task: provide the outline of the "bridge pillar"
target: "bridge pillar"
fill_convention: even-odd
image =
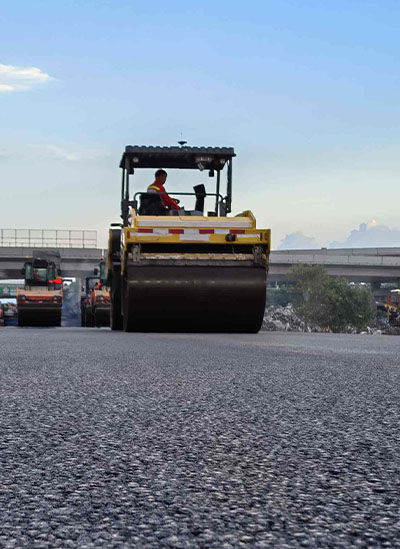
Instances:
[[[384,299],[382,294],[386,294],[386,291],[381,289],[381,282],[379,281],[371,281],[370,286],[371,292],[375,301],[378,302],[382,301]]]

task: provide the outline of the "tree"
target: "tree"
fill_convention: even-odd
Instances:
[[[331,278],[323,266],[317,265],[296,265],[289,272],[288,276],[295,284],[295,290],[298,297],[294,304],[296,312],[305,323],[307,328],[309,323],[328,329],[334,332],[343,332],[349,329],[363,330],[373,318],[372,294],[366,288],[357,286],[350,286],[344,278]]]
[[[267,306],[273,305],[274,306],[279,306],[286,307],[289,303],[293,303],[295,299],[295,295],[294,290],[292,286],[286,286],[284,285],[278,288],[268,288],[267,293]]]
[[[329,328],[334,332],[341,332],[346,331],[348,327],[359,331],[364,330],[373,317],[372,293],[364,287],[356,286],[350,286],[344,278],[331,278],[328,285],[326,298],[327,300],[327,319],[329,323]]]
[[[295,283],[294,287],[295,291],[294,307],[297,314],[304,321],[307,330],[309,323],[322,326],[325,318],[326,298],[326,289],[329,282],[329,277],[323,266],[317,265],[300,264],[292,267],[288,274],[288,278]]]

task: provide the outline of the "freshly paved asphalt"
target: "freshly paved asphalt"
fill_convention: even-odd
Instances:
[[[194,547],[213,548],[246,547],[400,547],[400,429],[399,425],[400,337],[265,333],[254,336],[125,334],[102,329],[29,329],[7,328],[0,330],[0,547],[90,547]]]

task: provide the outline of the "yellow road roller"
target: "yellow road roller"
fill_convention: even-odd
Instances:
[[[232,187],[232,164],[235,153],[231,147],[191,147],[182,142],[180,146],[165,147],[153,146],[127,146],[122,156],[121,215],[122,223],[111,224],[107,260],[107,277],[111,290],[111,328],[115,330],[157,332],[212,332],[257,333],[262,325],[266,296],[266,285],[270,247],[270,229],[259,229],[251,212],[245,211],[236,215],[231,215]],[[150,171],[147,188],[131,192],[129,179],[141,169],[173,174],[175,170],[186,170],[196,183],[192,192],[166,191],[163,185],[152,184],[154,177]],[[176,206],[178,200],[194,202],[194,210]]]

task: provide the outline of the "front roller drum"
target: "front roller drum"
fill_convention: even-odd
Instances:
[[[107,307],[95,307],[94,314],[94,325],[97,327],[106,327],[110,326],[110,308],[109,306]]]
[[[93,315],[92,308],[90,307],[85,307],[84,312],[84,323],[85,327],[93,327]]]
[[[266,269],[258,266],[234,267],[212,266],[188,266],[129,266],[124,283],[124,292],[123,315],[125,331],[182,332],[211,332],[256,333],[260,330],[264,314],[266,295]]]
[[[25,326],[40,327],[57,327],[61,326],[61,308],[54,308],[44,309],[39,307],[19,308],[18,309],[18,325],[21,327]]]

